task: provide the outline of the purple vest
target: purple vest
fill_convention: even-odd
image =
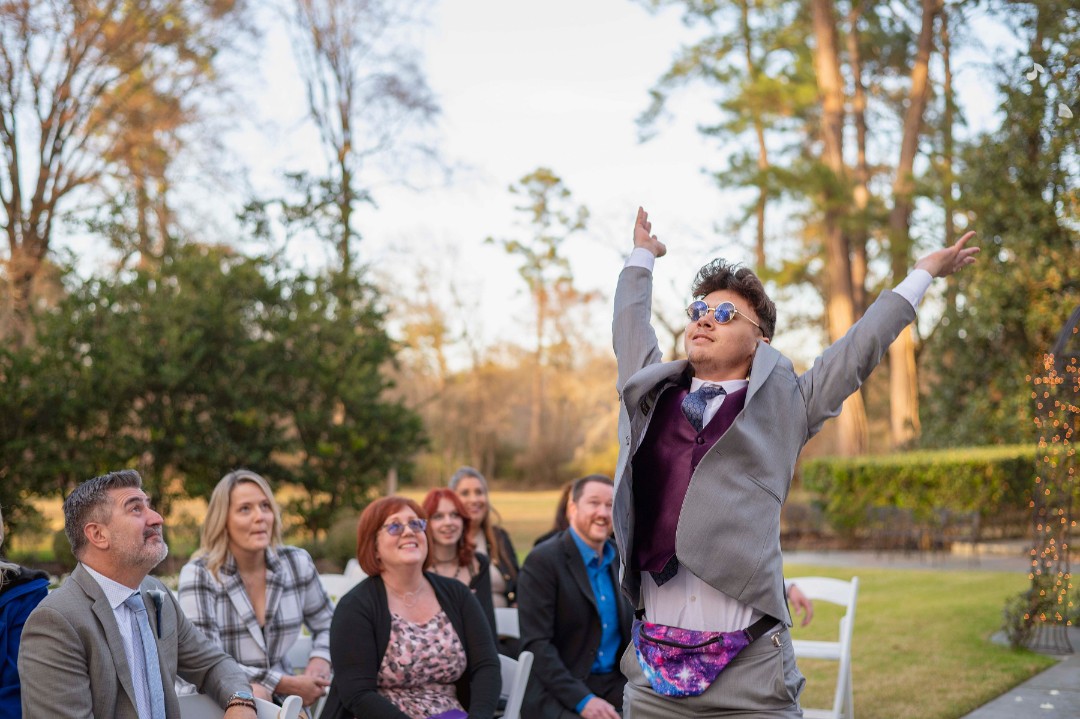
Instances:
[[[670,389],[662,393],[657,403],[644,440],[633,458],[633,488],[635,519],[632,566],[637,570],[660,572],[676,553],[676,529],[683,502],[692,476],[702,458],[727,430],[743,407],[748,388],[729,394],[716,414],[700,433],[696,433],[682,411],[681,405],[690,389],[684,387]]]

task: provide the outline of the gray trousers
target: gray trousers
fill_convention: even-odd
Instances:
[[[722,717],[726,719],[798,719],[803,716],[798,700],[806,680],[797,668],[789,632],[784,629],[770,632],[745,648],[720,674],[704,693],[695,697],[667,697],[656,693],[642,671],[633,646],[629,646],[621,660],[620,668],[627,679],[624,696],[623,719],[667,719],[671,717]],[[774,636],[778,637],[780,647],[774,643]]]

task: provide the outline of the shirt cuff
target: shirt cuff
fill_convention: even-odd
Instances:
[[[576,714],[581,714],[582,711],[587,703],[593,698],[597,695],[590,693],[584,698],[576,705],[574,710]]]
[[[923,269],[915,269],[892,290],[902,296],[916,309],[923,296],[928,289],[933,279],[932,275],[927,271]]]
[[[644,247],[635,247],[625,262],[624,267],[641,267],[651,272],[653,270],[656,258],[654,254]]]

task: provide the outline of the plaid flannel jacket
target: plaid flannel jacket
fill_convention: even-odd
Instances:
[[[329,660],[329,631],[334,608],[320,581],[312,559],[306,551],[296,547],[284,546],[267,550],[267,592],[264,628],[259,626],[233,558],[229,557],[219,571],[220,582],[207,569],[203,558],[190,561],[181,571],[179,583],[179,604],[189,619],[209,640],[235,659],[252,680],[273,691],[283,675],[293,673],[286,661],[287,652],[299,636],[302,625],[306,625],[314,638],[310,656]]]

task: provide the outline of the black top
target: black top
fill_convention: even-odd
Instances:
[[[477,552],[475,556],[478,562],[478,572],[473,576],[468,585],[480,604],[494,636],[496,632],[496,627],[491,585],[490,560],[487,555]]]
[[[492,530],[495,540],[498,544],[501,558],[496,564],[506,583],[505,597],[509,606],[515,606],[517,601],[517,578],[520,569],[516,553],[508,533],[501,527],[493,525]]]
[[[334,674],[323,716],[332,719],[359,717],[366,719],[409,719],[398,707],[377,692],[377,677],[390,638],[391,618],[385,585],[380,575],[366,579],[342,597],[336,608],[330,631],[330,651]],[[501,688],[501,667],[492,632],[479,602],[464,583],[431,573],[424,573],[439,603],[447,615],[465,650],[467,663],[465,672],[457,684],[457,697],[472,719],[490,719],[496,710]]]

